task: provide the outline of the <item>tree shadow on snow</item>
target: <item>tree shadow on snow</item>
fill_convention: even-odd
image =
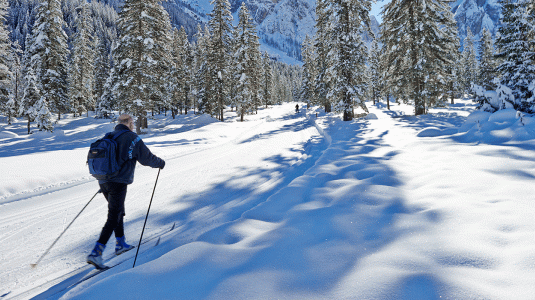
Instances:
[[[302,146],[309,157],[297,165],[293,161],[276,154],[265,161],[278,164],[277,169],[243,169],[228,180],[216,183],[201,195],[182,195],[175,201],[193,204],[180,212],[158,217],[162,225],[179,221],[180,227],[173,242],[176,247],[193,242],[202,242],[217,246],[206,252],[198,259],[181,268],[172,286],[195,299],[203,299],[216,294],[222,299],[236,298],[236,294],[253,295],[260,282],[270,287],[275,295],[303,295],[328,296],[344,285],[344,281],[362,271],[360,263],[386,248],[402,236],[419,233],[417,228],[395,226],[400,216],[419,213],[421,209],[406,206],[400,187],[404,184],[386,162],[398,154],[392,151],[378,157],[373,152],[387,146],[382,140],[388,132],[379,133],[375,139],[364,140],[359,137],[371,130],[366,123],[349,122],[343,124],[344,133],[330,133],[334,143],[328,145],[322,140],[313,140]],[[409,299],[421,292],[417,287],[426,288],[426,295],[436,295],[441,283],[436,279],[423,275],[393,283],[389,296],[401,299]],[[279,184],[262,192],[256,184],[236,186],[232,184],[253,176],[259,177],[258,183],[272,179],[273,171],[283,174]],[[216,258],[222,247],[240,258],[219,264]],[[233,278],[241,283],[239,292],[227,286]],[[279,130],[295,130],[295,126]],[[303,127],[311,126],[304,120]],[[347,141],[340,137],[353,137]]]
[[[27,129],[19,123],[12,125],[4,126],[4,130],[15,133],[18,137],[0,140],[0,157],[11,157],[33,153],[57,151],[58,150],[71,150],[81,148],[88,148],[95,141],[101,138],[108,132],[112,131],[116,125],[108,120],[102,120],[90,118],[77,118],[75,119],[68,119],[68,125],[58,125],[54,133],[40,133],[34,129],[31,135],[27,135]],[[140,135],[149,147],[153,144],[163,145],[165,144],[174,146],[179,145],[200,143],[200,140],[190,141],[183,140],[170,142],[147,142],[148,138],[156,137],[161,134],[176,134],[193,130],[204,126],[211,123],[209,120],[205,122],[197,122],[195,119],[200,117],[196,115],[179,115],[176,120],[172,120],[170,116],[166,119],[168,124],[159,125],[159,120],[153,121],[157,124],[149,124],[150,133]]]
[[[210,246],[184,265],[173,267],[172,280],[152,281],[154,290],[172,289],[180,292],[181,297],[192,299],[205,299],[209,297],[221,299],[235,299],[242,295],[270,296],[291,295],[315,298],[329,297],[338,293],[344,294],[346,287],[371,288],[358,279],[359,273],[369,271],[361,266],[365,260],[374,256],[405,235],[418,234],[419,229],[408,226],[394,226],[401,216],[419,213],[420,209],[406,206],[400,187],[404,184],[387,162],[398,153],[391,151],[379,156],[373,152],[387,146],[383,140],[388,131],[377,134],[376,138],[364,140],[360,136],[371,131],[367,122],[349,122],[342,124],[343,133],[329,132],[333,142],[329,145],[323,138],[315,137],[291,151],[306,155],[304,159],[296,160],[277,154],[267,158],[265,162],[276,167],[243,168],[206,188],[202,194],[181,194],[174,201],[182,209],[151,213],[151,227],[167,229],[176,222],[177,227],[165,241],[139,258],[139,265],[162,256],[182,246],[187,246],[195,242],[201,242]],[[424,290],[427,296],[436,295],[442,283],[430,276],[411,273],[398,282],[390,283],[388,298],[412,299]],[[265,134],[276,134],[291,130],[303,130],[314,125],[304,118],[299,124],[285,127]],[[142,216],[129,220],[125,227],[143,223]],[[150,229],[145,238],[152,238]],[[145,276],[133,272],[130,276]],[[169,275],[162,269],[164,279]],[[268,182],[266,187],[257,183]],[[350,278],[357,278],[348,284]]]

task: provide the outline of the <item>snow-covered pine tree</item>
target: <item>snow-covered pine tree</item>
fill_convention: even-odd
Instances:
[[[105,91],[106,80],[110,77],[111,69],[111,57],[105,39],[95,37],[96,50],[95,54],[94,73],[95,77],[94,82],[94,99],[96,99],[96,110],[98,110],[100,99]]]
[[[170,57],[170,37],[171,27],[168,14],[157,0],[126,0],[122,10],[119,15],[118,26],[119,37],[117,46],[114,51],[115,71],[113,92],[116,96],[120,109],[131,113],[138,118],[135,131],[140,134],[147,112],[162,104],[166,92],[165,87],[162,83],[166,80],[165,76],[169,75]]]
[[[455,97],[462,93],[462,81],[461,77],[462,73],[462,67],[460,60],[461,56],[460,47],[460,39],[457,37],[454,42],[454,46],[448,56],[451,58],[452,64],[448,66],[448,70],[450,74],[448,86],[448,92],[450,99],[450,104],[455,104]]]
[[[382,43],[380,43],[381,46],[379,51],[380,55],[379,61],[380,61],[382,84],[382,91],[385,98],[388,110],[390,110],[390,103],[391,99],[397,95],[397,90],[396,81],[392,79],[389,74],[393,73],[392,69],[392,65],[387,63],[388,59],[388,55],[385,50],[386,46]]]
[[[501,108],[513,108],[517,110],[531,113],[535,112],[534,89],[530,87],[535,79],[535,74],[533,58],[533,42],[530,38],[530,32],[529,13],[528,8],[533,7],[528,0],[513,1],[511,0],[501,0],[502,7],[502,27],[499,28],[499,34],[496,40],[497,54],[497,58],[501,60],[501,64],[497,67],[497,71],[501,76],[501,85],[507,88],[498,87],[498,90],[511,90],[512,95],[505,95],[501,98],[503,103]]]
[[[228,0],[212,0],[213,10],[209,15],[211,17],[208,23],[210,29],[211,37],[210,50],[208,55],[209,75],[213,84],[211,91],[213,102],[213,108],[219,120],[224,121],[223,115],[229,89],[227,83],[229,75],[228,72],[230,57],[230,52],[232,45],[232,20],[231,7]]]
[[[22,64],[21,60],[22,50],[17,40],[12,45],[9,56],[10,69],[12,74],[10,84],[10,98],[8,102],[7,107],[6,113],[8,117],[8,123],[11,124],[13,118],[18,116],[19,103],[23,94],[23,85]]]
[[[10,99],[10,90],[12,74],[9,67],[9,59],[11,46],[11,42],[9,38],[9,32],[6,25],[6,16],[9,8],[9,4],[7,0],[0,0],[0,112],[3,111],[8,112],[7,104]]]
[[[479,65],[478,67],[477,55],[475,49],[473,35],[470,29],[471,28],[467,28],[467,34],[463,44],[463,49],[461,61],[463,68],[462,70],[463,92],[467,94],[472,94],[472,85],[477,83],[478,74]]]
[[[234,32],[234,42],[235,52],[233,55],[233,60],[235,64],[233,77],[236,84],[235,97],[237,111],[241,121],[244,122],[244,115],[250,110],[253,105],[253,95],[254,91],[252,85],[252,76],[250,68],[250,63],[251,57],[249,57],[250,50],[249,37],[251,27],[249,23],[250,19],[249,12],[244,2],[239,9],[238,23]]]
[[[438,93],[443,93],[441,101],[446,102],[449,94],[450,98],[450,103],[454,105],[454,97],[459,91],[459,73],[457,68],[460,55],[460,39],[458,35],[458,27],[451,10],[447,9],[443,12],[445,16],[443,29],[445,36],[450,37],[450,41],[446,45],[449,49],[447,52],[446,57],[451,62],[445,65],[446,71],[444,75],[445,86],[438,89]]]
[[[380,49],[377,40],[374,39],[371,46],[369,58],[370,87],[370,91],[374,106],[381,96],[382,96],[383,84],[382,72],[381,57]]]
[[[262,105],[262,99],[260,94],[261,84],[261,79],[263,75],[262,61],[260,49],[260,44],[258,35],[256,31],[256,27],[253,20],[248,12],[247,13],[249,30],[247,31],[248,35],[247,37],[248,43],[247,52],[248,58],[249,56],[247,67],[250,74],[252,105],[257,114],[258,112],[258,107]]]
[[[479,45],[479,72],[477,82],[486,90],[495,90],[496,87],[493,81],[495,79],[496,75],[495,71],[496,69],[495,53],[494,49],[493,40],[490,31],[486,28],[484,28],[481,34]]]
[[[210,47],[210,33],[207,26],[203,29],[199,23],[197,27],[197,32],[194,36],[194,40],[196,40],[194,55],[193,70],[194,78],[193,76],[192,92],[194,99],[194,112],[196,108],[199,113],[211,113],[211,108],[209,100],[209,87],[212,86],[208,70],[209,67],[208,62],[208,54]]]
[[[300,99],[305,102],[309,105],[316,104],[315,95],[315,84],[314,86],[317,71],[316,62],[317,59],[316,54],[312,40],[311,40],[307,34],[303,43],[301,52],[303,64],[303,81],[302,88],[300,92]]]
[[[113,78],[113,68],[111,73],[104,84],[102,95],[98,99],[96,105],[95,114],[95,118],[101,119],[105,118],[109,118],[112,116],[113,106],[113,97],[112,93],[113,83],[114,82]]]
[[[172,62],[172,76],[173,80],[168,83],[168,88],[171,95],[171,99],[169,101],[169,108],[171,111],[172,117],[174,120],[178,113],[179,107],[181,81],[183,76],[182,74],[181,61],[181,54],[180,56],[181,47],[179,47],[180,42],[179,37],[178,29],[174,28],[172,32],[172,40],[173,38],[171,58]]]
[[[69,75],[69,93],[71,104],[71,108],[75,116],[77,113],[80,117],[84,111],[94,110],[96,104],[94,99],[95,73],[94,75],[95,67],[94,65],[96,53],[94,49],[95,42],[92,38],[93,34],[92,22],[89,16],[89,4],[84,2],[77,10],[79,14],[76,21],[77,29],[73,41],[70,70]]]
[[[314,40],[314,46],[317,56],[317,73],[314,84],[316,101],[324,107],[325,112],[331,112],[332,106],[331,102],[327,96],[330,91],[332,76],[328,73],[332,63],[329,53],[332,47],[332,38],[331,36],[333,23],[331,18],[334,17],[331,4],[326,0],[317,0],[316,11],[316,34]]]
[[[413,101],[415,108],[415,115],[426,114],[426,104],[429,100],[430,94],[439,92],[435,85],[439,81],[429,82],[425,79],[433,76],[447,77],[447,65],[452,63],[448,58],[448,51],[452,48],[448,44],[453,43],[453,39],[444,28],[450,22],[451,14],[444,13],[450,9],[447,1],[439,0],[422,1],[412,0],[393,0],[383,8],[382,40],[387,54],[386,63],[391,66],[389,76],[392,84],[397,90],[398,96],[406,101]]]
[[[185,30],[181,30],[180,33],[181,37],[184,41],[183,48],[184,46],[183,57],[184,81],[184,88],[185,92],[184,103],[184,113],[188,115],[188,111],[192,108],[192,100],[191,93],[193,82],[193,75],[192,71],[193,61],[194,60],[192,46],[188,39],[187,34]]]
[[[187,115],[187,108],[188,110],[189,101],[188,97],[190,90],[191,81],[189,67],[190,45],[184,27],[181,27],[180,31],[176,29],[174,31],[173,53],[174,73],[174,95],[172,103],[175,108],[179,108],[181,115],[184,108]],[[173,113],[173,119],[174,117],[174,111]]]
[[[371,1],[343,0],[335,0],[333,3],[333,9],[337,17],[332,34],[334,46],[332,49],[334,59],[334,63],[332,67],[332,72],[335,76],[334,87],[327,96],[335,99],[336,106],[336,110],[343,112],[343,120],[348,121],[352,120],[354,116],[354,100],[356,105],[367,111],[365,103],[364,95],[366,91],[366,80],[363,76],[365,69],[367,58],[367,50],[361,38],[361,34],[365,29],[373,37],[373,33],[370,27],[369,12],[371,9]]]
[[[263,96],[262,97],[265,103],[267,109],[268,105],[272,105],[272,97],[271,93],[273,82],[273,73],[272,68],[270,62],[271,60],[267,52],[264,52],[263,58],[262,63],[263,61],[263,67],[262,65],[263,70],[262,91]]]
[[[48,107],[48,102],[44,96],[40,96],[42,97],[37,101],[33,107],[35,115],[35,120],[40,131],[47,131],[52,132],[54,129],[51,119],[52,119],[52,115]]]
[[[29,62],[24,71],[25,76],[24,81],[23,95],[19,104],[19,115],[27,119],[27,131],[30,135],[30,125],[35,119],[37,117],[35,104],[41,99],[41,94],[39,88],[39,84],[36,76],[32,66]],[[27,58],[28,60],[31,58]]]
[[[67,76],[68,63],[67,60],[69,51],[67,43],[67,36],[63,29],[64,23],[60,0],[49,0],[41,3],[37,9],[37,15],[34,25],[30,44],[26,44],[26,51],[29,51],[31,59],[32,67],[39,83],[39,88],[41,95],[48,102],[47,107],[50,111],[58,114],[58,121],[61,117],[61,114],[70,110],[69,106]],[[48,130],[48,126],[44,125],[43,129]],[[46,122],[41,120],[41,124],[49,124]],[[43,116],[48,115],[43,112]]]
[[[170,17],[168,13],[161,3],[164,0],[156,0],[155,5],[154,6],[150,6],[148,11],[155,21],[149,30],[149,36],[151,36],[154,41],[152,48],[151,59],[155,60],[155,68],[152,72],[154,78],[151,82],[150,88],[153,90],[152,103],[151,109],[154,114],[155,110],[161,111],[161,108],[164,108],[168,106],[167,99],[170,99],[169,91],[166,86],[161,83],[171,81],[171,73],[172,59],[171,54],[172,50],[172,26],[170,21]]]

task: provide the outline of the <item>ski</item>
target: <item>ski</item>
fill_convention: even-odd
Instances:
[[[9,295],[11,300],[26,299],[37,297],[40,299],[46,299],[66,291],[71,288],[100,274],[105,271],[115,267],[135,257],[131,256],[109,266],[104,270],[93,269],[93,265],[89,264],[55,278],[47,282],[25,291],[14,295],[10,292],[0,296],[0,300]],[[145,245],[157,239],[156,246],[159,244],[158,240],[164,235],[169,232],[172,232],[175,228],[176,223],[173,223],[172,228],[163,230],[148,239],[143,240],[141,245]],[[118,256],[114,254],[106,259],[108,261],[121,256],[128,251],[124,252]],[[142,253],[149,249],[145,249]]]

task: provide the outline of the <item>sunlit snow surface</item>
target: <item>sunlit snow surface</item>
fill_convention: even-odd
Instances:
[[[369,102],[370,117],[343,123],[339,115],[324,113],[319,107],[295,115],[293,103],[259,110],[257,115],[246,116],[246,122],[240,123],[233,112],[228,112],[223,124],[206,116],[156,116],[142,138],[154,153],[166,160],[166,168],[161,171],[144,236],[146,240],[161,235],[161,241],[144,244],[133,270],[133,253],[123,254],[132,259],[75,287],[55,295],[51,299],[163,299],[532,299],[535,294],[535,154],[535,124],[532,117],[505,110],[494,115],[475,111],[472,102],[457,100],[459,104],[432,110],[429,115],[415,117],[411,106],[393,104],[390,111],[382,104],[373,107]],[[65,116],[58,124],[55,133],[26,135],[24,119],[11,126],[0,124],[0,297],[10,298],[82,266],[106,219],[106,201],[99,194],[36,269],[29,269],[99,188],[88,174],[85,164],[88,145],[115,126],[107,121]],[[125,222],[127,240],[137,245],[158,170],[138,165],[134,183],[128,187]],[[32,291],[27,297],[51,295],[43,288]],[[112,237],[104,254],[111,257],[114,246]]]

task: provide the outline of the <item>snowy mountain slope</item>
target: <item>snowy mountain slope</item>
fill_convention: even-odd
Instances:
[[[125,264],[48,299],[115,299],[120,295],[125,298],[193,299],[531,299],[535,291],[535,221],[532,202],[535,161],[531,156],[535,145],[535,123],[532,116],[517,117],[516,112],[504,110],[495,114],[476,112],[470,100],[446,108],[432,109],[429,115],[414,117],[410,106],[395,105],[390,112],[381,104],[369,107],[371,113],[368,118],[343,123],[336,114],[324,114],[321,109],[298,115],[293,112],[293,103],[263,109],[243,123],[234,122],[235,113],[230,113],[225,124],[189,115],[173,121],[160,117],[150,121],[150,133],[142,137],[152,150],[168,161],[161,173],[145,234],[149,238],[168,230],[176,222],[176,228],[163,236],[158,246],[152,243],[143,248],[135,269]],[[32,271],[28,265],[36,259],[94,192],[96,183],[90,181],[35,194],[30,192],[14,201],[6,197],[0,207],[0,294],[8,299],[27,289],[85,265],[83,261],[104,221],[105,200],[96,199],[37,269]],[[75,120],[62,119],[64,134],[32,137],[41,141],[40,145],[22,142],[24,122],[0,129],[1,143],[21,143],[17,153],[0,152],[0,161],[12,171],[0,173],[0,183],[13,174],[30,184],[41,177],[45,160],[59,163],[71,156],[72,166],[47,170],[47,174],[57,174],[44,184],[58,183],[77,176],[86,151],[82,139],[101,135],[106,129],[86,118]],[[128,187],[126,236],[135,242],[143,222],[157,170],[138,167],[134,184]],[[11,191],[12,197],[23,193],[25,187],[11,184],[3,189]],[[28,162],[22,170],[11,157]],[[112,255],[113,246],[111,242],[104,255]],[[32,295],[43,296],[48,292],[36,290]]]
[[[498,29],[501,25],[500,18],[501,6],[497,0],[463,0],[455,3],[452,7],[458,26],[460,39],[461,37],[461,44],[466,36],[467,28],[470,28],[475,37],[476,41],[479,40],[481,31],[486,28],[491,32],[493,37],[494,37]]]

